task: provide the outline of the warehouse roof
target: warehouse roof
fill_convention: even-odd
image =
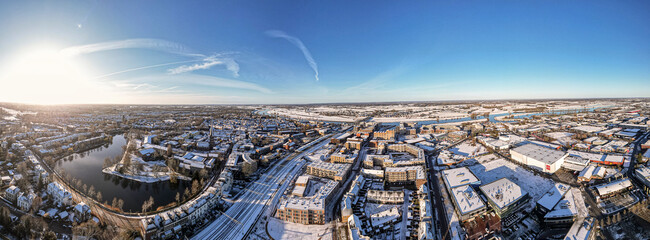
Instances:
[[[529,143],[513,149],[510,151],[516,152],[544,163],[548,164],[552,164],[559,160],[567,154],[562,151],[555,150],[537,145],[536,144]]]

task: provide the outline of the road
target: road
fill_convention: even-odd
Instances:
[[[428,171],[427,178],[427,182],[429,190],[429,200],[431,204],[432,209],[430,209],[433,217],[436,221],[434,223],[436,230],[442,240],[449,239],[449,224],[444,204],[444,200],[441,193],[445,189],[440,189],[438,178],[438,173],[434,168],[434,160],[437,156],[438,152],[435,152],[426,162],[427,167]]]
[[[259,178],[259,179],[244,190],[245,192],[241,196],[227,211],[192,238],[193,239],[243,239],[251,233],[252,228],[269,206],[276,206],[282,194],[291,183],[293,179],[307,162],[301,158],[325,145],[329,142],[327,139],[322,142],[297,155],[291,155],[276,164]]]

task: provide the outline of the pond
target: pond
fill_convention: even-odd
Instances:
[[[123,178],[103,173],[102,169],[105,158],[114,158],[122,155],[122,146],[125,146],[127,142],[123,135],[117,135],[112,138],[112,143],[98,148],[81,153],[72,155],[72,160],[65,158],[57,162],[58,167],[75,178],[80,180],[89,187],[94,186],[95,190],[102,193],[102,202],[106,201],[110,204],[113,198],[120,198],[124,200],[123,210],[126,212],[140,212],[143,202],[149,199],[151,195],[154,199],[154,205],[152,209],[169,204],[175,201],[175,197],[176,193],[183,194],[183,191],[191,186],[190,182],[179,180],[177,184],[172,184],[168,181],[153,183],[144,183]]]

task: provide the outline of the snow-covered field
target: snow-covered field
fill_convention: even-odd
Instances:
[[[504,177],[514,182],[527,192],[532,197],[531,206],[538,200],[550,189],[554,186],[554,182],[551,180],[535,174],[507,160],[501,158],[496,160],[477,164],[469,167],[472,172],[481,180],[483,184],[489,183]]]
[[[512,113],[524,109],[530,109],[540,107],[545,107],[551,110],[564,110],[611,106],[616,104],[612,102],[602,101],[588,103],[575,101],[550,101],[546,102],[542,101],[537,103],[519,103],[509,102],[478,104],[438,104],[432,103],[428,104],[414,103],[383,104],[371,105],[339,105],[297,106],[274,106],[267,109],[267,113],[280,115],[292,118],[301,119],[323,121],[351,122],[366,117],[372,117],[371,122],[409,122],[439,120],[462,118],[468,117],[472,114],[481,114],[488,113],[493,115],[497,114]]]
[[[320,239],[324,240],[333,239],[332,224],[318,225],[304,225],[302,224],[285,222],[272,216],[269,220],[267,229],[269,233],[273,239]]]
[[[347,122],[354,122],[355,118],[351,117],[341,116],[327,116],[316,113],[307,112],[280,108],[275,108],[268,111],[269,114],[275,114],[291,118],[309,120],[324,121]]]

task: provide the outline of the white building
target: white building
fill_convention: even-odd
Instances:
[[[510,152],[512,159],[521,163],[529,166],[543,172],[551,174],[560,169],[564,161],[568,154],[564,152],[540,146],[532,143],[529,143],[510,150]]]
[[[503,218],[517,211],[527,204],[530,197],[526,191],[510,180],[506,178],[502,178],[479,187],[480,189],[487,198],[488,202],[499,216]]]
[[[461,168],[448,169],[442,171],[442,176],[448,189],[455,188],[461,186],[468,185],[468,184],[477,186],[481,185],[481,181],[466,167],[459,167]]]
[[[70,205],[72,204],[72,197],[71,193],[66,190],[60,183],[56,182],[53,182],[47,185],[47,192],[51,197],[52,200],[55,204]]]
[[[12,202],[16,202],[18,195],[20,191],[20,188],[17,187],[12,185],[13,186],[11,186],[5,190],[5,196],[8,200]]]
[[[462,221],[470,219],[485,212],[486,210],[486,206],[476,191],[469,185],[465,185],[451,189],[451,194],[456,211],[459,213],[459,217]]]
[[[27,195],[21,193],[19,197],[17,199],[17,204],[20,209],[24,211],[28,211],[31,207],[34,199],[35,199],[36,195],[33,193],[31,193]]]

